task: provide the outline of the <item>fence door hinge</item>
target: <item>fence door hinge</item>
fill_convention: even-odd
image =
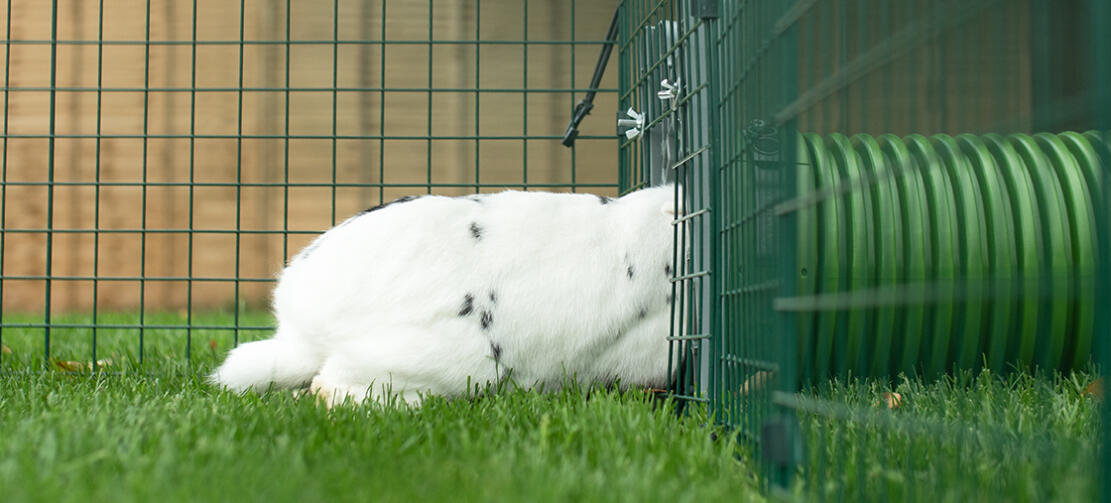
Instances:
[[[718,0],[691,0],[691,15],[698,18],[718,18]]]

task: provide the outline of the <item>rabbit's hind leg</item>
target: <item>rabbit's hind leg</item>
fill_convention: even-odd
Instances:
[[[500,349],[494,351],[494,347],[482,333],[459,326],[441,326],[436,329],[405,327],[378,328],[376,334],[342,346],[326,358],[318,374],[313,378],[310,390],[320,401],[329,406],[338,405],[349,399],[358,404],[368,399],[387,405],[404,403],[410,406],[419,406],[423,395],[459,396],[467,392],[469,386],[495,382],[505,369],[499,369]]]

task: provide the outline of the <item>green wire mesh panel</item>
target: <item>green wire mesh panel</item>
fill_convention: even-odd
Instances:
[[[573,149],[559,144],[572,109],[587,89],[616,2],[285,0],[111,0],[63,2],[0,0],[3,54],[2,172],[0,176],[0,370],[15,371],[53,366],[120,370],[129,363],[209,364],[239,340],[266,336],[272,321],[265,311],[273,279],[288,257],[322,231],[359,210],[408,194],[458,194],[516,189],[618,193],[617,153],[609,120],[585,120]],[[601,110],[616,108],[615,71],[602,80],[596,103]]]
[[[1051,387],[1070,389],[1096,363],[1108,364],[1107,262],[1110,210],[1105,188],[1111,167],[1108,5],[1097,1],[989,1],[892,2],[865,0],[623,2],[619,123],[625,124],[620,163],[626,186],[671,176],[683,185],[677,240],[675,351],[682,355],[673,391],[680,400],[707,402],[717,421],[735,427],[761,470],[762,479],[792,497],[843,500],[1088,500],[1097,490],[1097,450],[1091,439],[1054,423]],[[866,390],[889,389],[894,382],[917,383],[918,400],[949,400],[946,417],[878,408]],[[1083,398],[1066,406],[1095,429],[1096,405]],[[1047,404],[1014,417],[1021,400]],[[991,398],[1001,386],[1015,392]]]
[[[1024,429],[1002,418],[954,406],[948,419],[881,410],[856,394],[855,379],[903,376],[929,383],[943,375],[957,375],[952,394],[975,388],[960,371],[1066,371],[1088,369],[1108,330],[1097,289],[1106,289],[1107,208],[1104,187],[1111,161],[1108,150],[1106,6],[1099,2],[982,1],[938,2],[819,1],[815,2],[724,2],[718,26],[721,108],[719,245],[720,358],[723,414],[753,440],[771,481],[809,498],[848,500],[1085,500],[1094,495],[1096,451],[1089,441],[1045,426]],[[973,410],[1002,407],[989,402]]]

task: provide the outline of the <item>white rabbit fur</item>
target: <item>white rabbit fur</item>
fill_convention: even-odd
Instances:
[[[625,385],[664,386],[667,381],[671,288],[673,186],[639,190],[618,199],[590,195],[507,191],[488,195],[407,198],[357,214],[323,234],[292,259],[281,274],[272,299],[278,327],[272,339],[243,344],[232,351],[210,379],[234,391],[306,386],[331,405],[347,399],[383,401],[388,393],[416,405],[422,394],[461,395],[471,386],[512,378],[513,383],[554,388],[570,377],[582,383],[619,381]]]

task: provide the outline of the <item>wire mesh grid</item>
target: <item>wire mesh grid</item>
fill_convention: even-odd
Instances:
[[[709,209],[715,195],[712,181],[706,175],[714,152],[710,127],[712,97],[709,84],[713,65],[708,64],[712,48],[701,8],[712,7],[712,2],[674,2],[628,1],[622,3],[619,20],[618,71],[622,91],[619,96],[619,133],[624,134],[619,149],[622,186],[634,187],[673,183],[683,191],[676,193],[677,215],[674,240],[672,311],[671,357],[672,393],[682,403],[708,401],[705,385],[710,383],[711,331],[709,310],[714,309],[711,265],[716,248]]]
[[[619,193],[612,123],[587,119],[572,149],[559,144],[575,100],[585,93],[615,2],[417,1],[218,1],[107,0],[76,2],[9,0],[4,3],[3,166],[0,187],[0,323],[0,369],[16,371],[57,364],[90,368],[144,362],[151,353],[170,363],[210,361],[242,338],[260,338],[273,327],[265,309],[274,277],[287,258],[316,235],[356,211],[414,192],[452,195],[508,189]],[[617,99],[612,74],[598,88],[599,107],[612,110]]]
[[[768,482],[790,497],[844,500],[1010,499],[1087,500],[1097,489],[1096,450],[1089,436],[1072,436],[1047,417],[1036,428],[1006,415],[1007,399],[949,411],[949,419],[878,409],[854,382],[888,386],[899,376],[927,383],[946,375],[953,395],[977,391],[976,370],[980,376],[1088,370],[1092,362],[1106,362],[1107,316],[1098,303],[1110,282],[1101,254],[1108,231],[1106,198],[1108,110],[1106,4],[1078,1],[888,2],[850,1],[625,2],[631,18],[622,36],[622,109],[640,100],[645,120],[679,145],[675,151],[646,144],[622,156],[622,165],[650,180],[661,148],[685,187],[683,232],[689,255],[679,258],[676,311],[685,322],[672,348],[687,355],[674,388],[678,397],[709,404],[718,421],[736,428]],[[672,111],[655,100],[662,78],[685,83]],[[1095,427],[1097,406],[1082,399],[1074,412]],[[649,126],[634,141],[660,143]]]

